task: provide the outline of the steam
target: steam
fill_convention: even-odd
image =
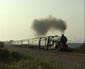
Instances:
[[[38,20],[40,19],[35,19],[33,23],[33,29],[36,31],[37,35],[46,35],[49,30],[52,29],[57,29],[55,30],[62,32],[60,33],[64,33],[65,29],[66,31],[67,26],[65,22],[66,21],[64,21],[61,19],[57,19],[51,16],[45,19],[42,19]]]

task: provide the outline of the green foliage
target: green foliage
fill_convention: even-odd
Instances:
[[[46,60],[41,61],[40,59],[36,58],[32,57],[34,56],[27,55],[27,57],[25,57],[24,56],[22,57],[22,54],[18,53],[20,52],[14,52],[16,51],[12,52],[8,51],[10,50],[4,49],[0,49],[0,69],[56,69],[54,64],[49,62],[44,61]],[[24,60],[23,58],[24,57]]]
[[[80,47],[80,49],[85,50],[85,43],[83,43]]]
[[[10,53],[8,50],[4,49],[0,49],[0,61],[7,61],[9,59]]]
[[[16,52],[12,52],[10,56],[12,59],[18,60],[22,58],[22,55],[20,53]]]
[[[0,61],[5,62],[14,61],[12,60],[16,61],[21,59],[22,57],[22,55],[20,53],[16,52],[10,52],[9,50],[5,49],[0,49]]]
[[[0,59],[1,57],[0,65],[0,69],[78,69],[82,69],[83,67],[81,67],[82,66],[84,65],[82,64],[85,64],[84,60],[84,56],[82,55],[79,56],[78,54],[76,55],[77,54],[67,53],[63,52],[65,53],[60,52],[56,53],[58,52],[53,52],[55,53],[52,52],[40,50],[32,50],[34,49],[30,50],[27,49],[27,52],[25,48],[24,52],[25,50],[26,52],[24,55],[17,51],[13,51],[11,52],[8,50],[4,49],[0,49]],[[1,58],[3,54],[4,54],[5,58]],[[78,68],[79,65],[80,67],[81,68]],[[23,52],[22,48],[21,51]],[[20,50],[20,49],[21,48],[17,49]],[[72,51],[74,50],[72,49],[71,49]]]
[[[83,43],[80,47],[80,49],[79,49],[81,53],[85,53],[85,43]]]
[[[0,40],[0,48],[3,48],[4,46],[4,42],[1,42]]]

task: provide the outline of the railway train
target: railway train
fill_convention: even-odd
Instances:
[[[56,35],[54,36],[50,36],[37,38],[29,39],[22,40],[14,41],[11,42],[11,45],[19,47],[32,48],[46,49],[47,50],[52,49],[63,50],[67,50],[68,47],[67,42],[67,38],[66,35],[65,37],[63,33],[61,36]],[[34,42],[35,42],[35,43],[34,44]]]

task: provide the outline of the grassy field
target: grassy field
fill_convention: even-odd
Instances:
[[[11,69],[85,69],[85,54],[74,53],[66,52],[60,52],[53,50],[55,51],[49,50],[51,51],[42,50],[34,49],[26,48],[22,48],[18,47],[20,48],[14,47],[7,47],[8,50],[12,51],[16,51],[26,56],[25,58],[21,59],[20,60],[16,62],[17,61],[13,61],[10,63],[0,63],[0,69],[8,69],[6,68]]]

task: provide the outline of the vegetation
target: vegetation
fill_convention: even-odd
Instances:
[[[71,50],[71,52],[76,53],[78,53],[85,54],[85,43],[83,43],[79,48],[75,48],[75,49],[70,48]]]
[[[6,62],[17,61],[21,59],[22,57],[22,55],[20,53],[16,52],[10,52],[9,50],[5,49],[0,49],[0,62]]]
[[[82,52],[80,53],[84,53],[85,55],[85,43],[83,43],[80,47],[80,49],[78,49]]]
[[[20,52],[13,52],[15,51],[11,52],[9,50],[5,49],[0,49],[0,69],[56,69],[54,65],[52,64],[54,63],[49,63],[44,61],[40,61],[40,60],[36,58],[37,59],[33,58],[34,57],[29,55],[27,56],[22,56],[23,54],[18,53]]]
[[[69,48],[69,52],[56,52],[55,50],[53,51],[40,50],[36,49],[20,48],[15,47],[11,47],[6,49],[4,48],[0,48],[0,69],[85,69],[85,56],[84,54],[74,53],[70,53],[73,52],[78,51],[75,49]],[[82,50],[82,47],[81,48]],[[78,50],[79,52],[79,49]]]
[[[84,43],[78,48],[72,48],[68,47],[68,49],[62,49],[59,51],[65,52],[78,53],[85,54],[85,43]]]
[[[4,42],[0,41],[0,48],[3,48],[4,46]]]

